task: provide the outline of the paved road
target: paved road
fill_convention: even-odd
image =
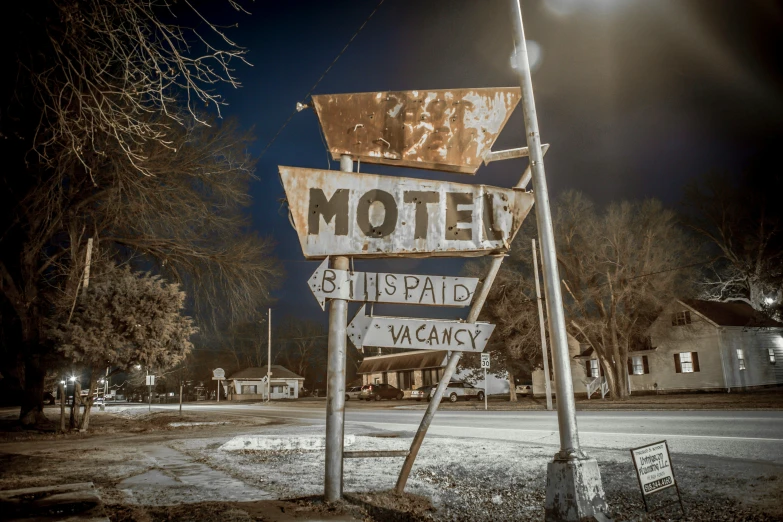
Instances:
[[[579,412],[577,416],[581,443],[585,449],[595,448],[623,450],[667,438],[673,452],[767,462],[783,465],[783,411],[764,410],[760,411],[601,411]],[[554,412],[532,411],[446,411],[439,411],[430,429],[430,434],[454,437],[483,438],[558,446],[557,418]],[[319,425],[325,422],[325,403],[288,405],[281,403],[266,405],[245,405],[187,404],[185,410],[221,411],[228,416],[257,416],[290,420]],[[424,412],[420,410],[398,409],[383,407],[366,407],[348,404],[345,422],[356,427],[411,432],[416,430]],[[173,406],[158,405],[152,409],[177,408]]]

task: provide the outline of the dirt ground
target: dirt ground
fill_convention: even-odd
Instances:
[[[345,503],[325,505],[319,496],[323,490],[323,451],[222,451],[221,445],[236,436],[315,436],[324,428],[209,412],[151,413],[139,409],[95,414],[92,433],[57,435],[49,433],[4,432],[0,441],[0,490],[91,481],[99,489],[111,521],[164,521],[187,520],[211,522],[324,520],[329,521],[457,521],[542,520],[546,469],[554,450],[551,446],[432,436],[425,440],[408,484],[406,496],[391,494],[401,459],[350,459],[345,462]],[[783,505],[778,497],[783,490],[783,465],[684,455],[672,455],[687,514],[683,520],[704,521],[762,521],[783,520]],[[598,460],[608,503],[615,520],[672,520],[681,517],[676,505],[652,515],[645,515],[632,464],[627,452],[591,450],[591,455]],[[187,480],[187,466],[198,466],[229,481],[239,481],[251,491],[259,491],[269,498],[249,500],[227,498],[230,490],[186,488],[176,481]],[[351,425],[346,431],[356,437],[352,449],[405,449],[412,433],[371,430]],[[144,484],[128,485],[129,481],[158,472],[173,485],[151,486],[156,495],[144,497]],[[164,450],[182,458],[182,464],[166,466],[156,453]],[[651,498],[654,506],[673,500],[673,489]],[[0,419],[8,428],[10,419]]]

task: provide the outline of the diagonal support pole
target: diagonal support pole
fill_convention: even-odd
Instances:
[[[404,462],[395,487],[395,491],[398,495],[403,493],[411,470],[419,450],[440,403],[446,388],[454,373],[462,353],[454,350],[450,355],[442,377],[434,395],[428,405],[427,409],[411,445],[409,453]],[[485,302],[505,255],[497,255],[493,258],[487,274],[483,282],[475,301],[472,306],[466,322],[471,323],[476,322]]]

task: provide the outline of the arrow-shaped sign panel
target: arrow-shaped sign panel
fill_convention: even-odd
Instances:
[[[374,316],[367,316],[363,305],[357,314],[348,326],[348,336],[357,348],[361,350],[364,346],[410,349],[452,350],[456,351],[479,352],[483,351],[495,327],[493,324],[481,322],[475,323],[464,323],[455,321]]]
[[[441,256],[454,257],[477,256],[508,251],[512,240],[533,204],[533,195],[522,190],[388,176],[287,167],[279,168],[293,222],[305,257],[309,259],[321,259],[330,255],[365,257],[418,257]]]
[[[329,268],[328,256],[309,279],[309,287],[323,310],[327,298],[335,298],[353,301],[462,307],[470,305],[479,280],[474,278],[367,272],[353,272]]]

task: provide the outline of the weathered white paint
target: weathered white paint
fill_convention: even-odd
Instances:
[[[457,351],[480,352],[484,350],[495,325],[481,322],[473,323],[465,323],[453,321],[375,316],[367,316],[365,312],[366,306],[362,306],[357,314],[348,326],[348,336],[357,348],[361,349],[365,346],[407,349],[424,349],[441,350],[445,349]]]
[[[279,167],[293,222],[305,257],[311,259],[321,259],[327,256],[386,257],[395,256],[418,257],[441,256],[453,257],[476,256],[509,251],[510,243],[533,204],[533,196],[523,190],[386,176],[289,167]]]
[[[337,298],[352,301],[461,307],[468,306],[471,302],[479,280],[475,278],[368,272],[354,272],[329,268],[329,258],[326,258],[310,278],[308,283],[311,291],[323,310],[327,298],[332,299]]]

